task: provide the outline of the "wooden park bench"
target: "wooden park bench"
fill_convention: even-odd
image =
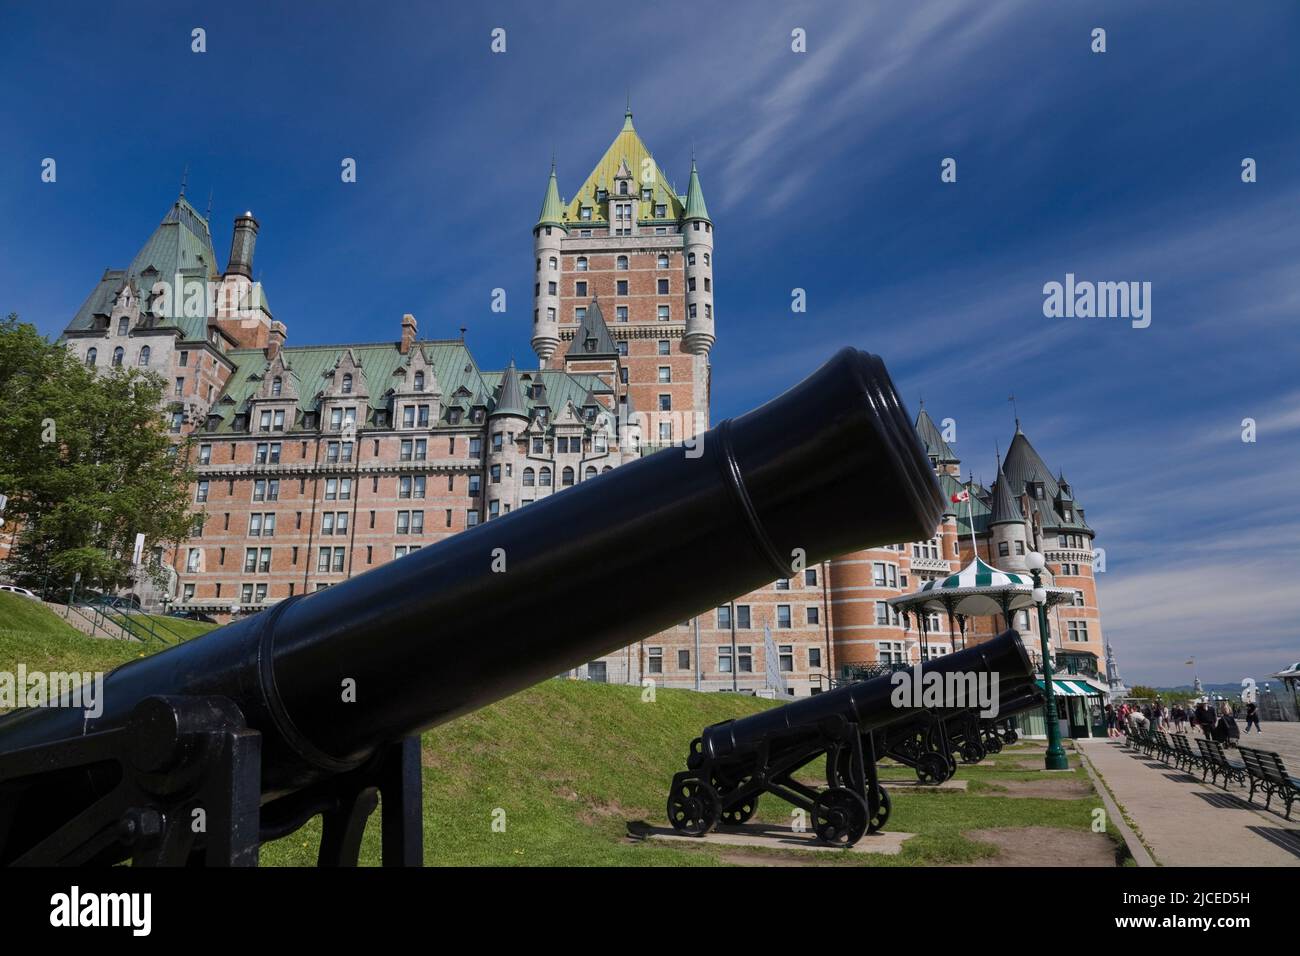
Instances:
[[[1253,800],[1253,796],[1257,788],[1266,794],[1266,809],[1268,809],[1273,795],[1277,795],[1285,801],[1285,818],[1290,820],[1292,805],[1300,791],[1300,780],[1290,777],[1278,753],[1244,747],[1239,748],[1249,780],[1249,799]]]
[[[1192,749],[1188,735],[1175,733],[1170,735],[1174,748],[1175,765],[1185,770],[1190,771],[1202,767],[1203,759]]]
[[[1211,775],[1211,783],[1217,783],[1220,775],[1225,779],[1223,785],[1226,790],[1229,779],[1246,786],[1246,769],[1244,765],[1228,759],[1221,744],[1217,741],[1197,738],[1196,743],[1202,754],[1203,781],[1207,773]]]

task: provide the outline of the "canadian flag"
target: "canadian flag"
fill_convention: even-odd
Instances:
[[[968,491],[965,490],[951,495],[951,502],[956,503],[964,502],[968,501],[970,496]]]

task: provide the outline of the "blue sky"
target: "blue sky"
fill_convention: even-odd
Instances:
[[[292,344],[395,339],[402,313],[414,312],[426,337],[453,337],[461,325],[484,366],[530,360],[531,229],[554,149],[563,193],[570,196],[618,130],[629,90],[637,126],[663,168],[684,188],[693,144],[717,235],[714,420],[772,397],[847,343],[881,353],[908,402],[957,421],[957,453],[987,484],[1012,434],[1011,392],[1030,440],[1072,483],[1109,558],[1100,589],[1105,632],[1128,682],[1188,682],[1194,654],[1203,680],[1259,679],[1300,657],[1300,521],[1297,517],[1300,449],[1300,118],[1300,10],[1293,2],[1153,3],[679,3],[652,4],[246,3],[2,4],[0,19],[0,305],[56,335],[107,267],[124,267],[170,205],[188,163],[190,199],[202,210],[212,189],[216,249],[224,260],[233,217],[248,207],[261,221],[256,268]],[[1152,282],[1152,325],[1141,330],[1120,319],[1045,319],[1042,286],[1070,272],[1085,280]],[[358,160],[358,183],[340,182],[341,158]],[[40,183],[42,158],[58,160],[58,183]],[[508,313],[489,311],[492,288],[508,290]],[[942,158],[957,159],[957,183],[940,183]],[[507,53],[489,52],[492,28],[507,30]],[[1241,183],[1242,158],[1258,161],[1258,183]],[[794,287],[807,289],[808,313],[789,311]],[[1090,52],[1092,28],[1107,29],[1107,53]],[[206,29],[208,53],[190,52],[192,28]],[[793,28],[807,30],[808,53],[790,51]],[[1258,422],[1258,442],[1239,440],[1244,417]]]

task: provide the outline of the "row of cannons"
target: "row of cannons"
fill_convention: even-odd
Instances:
[[[666,807],[670,824],[680,833],[701,836],[717,826],[739,826],[754,817],[762,794],[770,794],[806,812],[810,829],[827,845],[847,846],[884,827],[890,815],[891,799],[878,777],[877,760],[886,757],[913,769],[922,784],[939,784],[955,775],[959,762],[976,763],[1018,739],[1010,718],[1044,703],[1035,682],[1031,664],[1018,633],[1009,630],[988,642],[926,662],[920,669],[921,675],[983,677],[984,687],[996,687],[996,701],[944,700],[940,706],[900,706],[893,674],[862,681],[749,717],[708,726],[691,744],[686,769],[674,775]],[[819,760],[825,760],[825,788],[817,788],[797,775]]]
[[[419,733],[643,639],[791,573],[850,552],[933,536],[945,503],[926,453],[879,357],[847,348],[786,393],[699,436],[690,452],[668,448],[324,590],[302,594],[157,654],[128,663],[104,677],[96,713],[76,707],[72,696],[0,717],[0,865],[257,865],[261,845],[321,819],[320,866],[356,865],[368,818],[379,807],[383,864],[416,865],[423,861],[423,807]],[[888,684],[869,680],[706,731],[673,789],[673,823],[696,831],[752,814],[759,793],[774,793],[812,811],[824,838],[845,843],[886,822],[890,804],[876,777],[877,755],[897,756],[931,779],[951,774],[953,754],[972,760],[998,736],[964,714],[893,708]],[[1017,635],[1012,633],[924,665],[1000,674],[1002,716],[1027,694],[1030,664]],[[815,791],[792,776],[820,754],[828,758],[827,788]],[[539,595],[565,615],[539,614]]]

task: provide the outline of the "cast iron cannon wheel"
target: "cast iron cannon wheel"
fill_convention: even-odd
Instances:
[[[932,784],[936,785],[944,782],[954,774],[948,760],[940,753],[928,753],[921,756],[916,765],[915,769],[918,781],[923,784]]]
[[[814,801],[812,816],[814,831],[823,842],[834,846],[851,847],[866,833],[869,823],[868,816],[869,812],[865,801],[851,790],[840,786],[824,790]]]
[[[717,794],[710,785],[700,780],[685,780],[675,786],[670,793],[667,806],[668,820],[675,830],[691,835],[703,836],[717,823],[721,810]]]
[[[995,735],[991,735],[984,743],[987,754],[997,754],[1001,752],[1003,745],[1000,739]]]
[[[978,742],[972,741],[962,745],[960,753],[962,762],[969,764],[977,763],[985,757],[986,753],[985,748]]]
[[[760,796],[756,794],[743,800],[725,807],[721,812],[720,821],[721,825],[730,826],[739,826],[749,821],[756,812]]]
[[[1018,739],[1018,734],[1016,730],[1012,728],[1009,728],[1005,731],[1004,738],[1005,743],[1009,745],[1015,743]]]
[[[877,786],[877,795],[878,809],[868,822],[867,833],[874,833],[882,829],[890,816],[892,804],[888,793],[883,786]]]

